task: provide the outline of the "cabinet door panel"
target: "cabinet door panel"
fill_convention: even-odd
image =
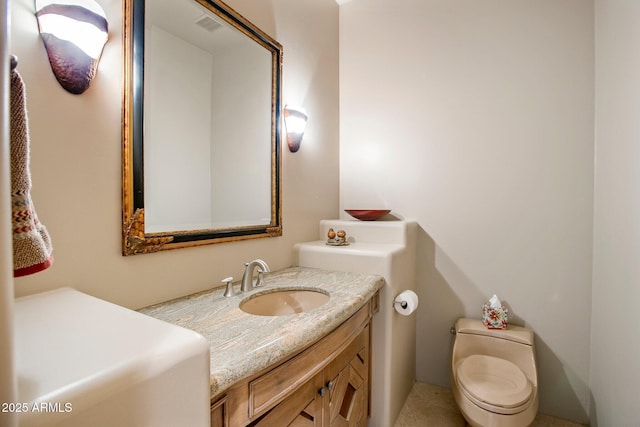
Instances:
[[[315,400],[309,404],[293,421],[288,427],[314,427],[318,425],[316,421],[316,416],[310,415],[315,413],[316,409],[315,407],[316,403]]]
[[[328,426],[333,427],[365,427],[367,422],[368,387],[369,361],[369,330],[367,326],[362,332],[327,368],[325,372],[331,386],[327,410],[328,414]]]
[[[364,425],[366,421],[365,410],[366,388],[364,387],[365,381],[356,368],[352,364],[357,366],[363,362],[356,356],[352,360],[333,380],[334,384],[333,392],[330,396],[329,409],[330,427],[352,427]]]

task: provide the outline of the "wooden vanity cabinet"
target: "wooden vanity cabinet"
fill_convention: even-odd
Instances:
[[[355,314],[332,332],[314,344],[279,365],[233,385],[222,398],[216,398],[212,408],[211,427],[268,427],[366,427],[369,411],[370,345],[370,321],[378,306],[378,293]]]

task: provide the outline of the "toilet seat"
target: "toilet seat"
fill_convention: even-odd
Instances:
[[[469,356],[462,360],[457,369],[456,381],[463,393],[474,403],[484,409],[499,414],[513,414],[523,411],[533,396],[533,386],[519,367],[507,360],[487,355],[476,354]]]

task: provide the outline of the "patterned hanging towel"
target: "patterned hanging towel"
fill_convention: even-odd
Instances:
[[[24,83],[20,75],[15,69],[15,58],[12,58],[10,109],[10,147],[13,247],[14,278],[42,271],[53,264],[52,246],[49,235],[46,229],[38,220],[30,194],[31,186],[31,179],[29,167],[29,136],[25,88]]]

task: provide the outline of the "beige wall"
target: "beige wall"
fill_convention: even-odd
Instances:
[[[257,257],[265,259],[274,270],[294,263],[292,247],[294,243],[316,239],[318,220],[337,216],[338,205],[338,5],[330,0],[273,0],[269,1],[231,0],[226,2],[284,45],[283,102],[304,105],[311,116],[302,148],[295,155],[283,150],[283,215],[284,233],[282,237],[175,250],[131,257],[121,257],[121,142],[120,130],[122,65],[121,0],[102,0],[110,25],[110,38],[103,55],[97,77],[88,91],[79,96],[69,94],[60,87],[52,74],[42,42],[38,35],[32,0],[12,0],[12,49],[20,58],[19,68],[27,85],[32,143],[33,196],[39,217],[49,230],[54,244],[55,264],[46,272],[15,280],[16,294],[19,296],[63,286],[71,286],[85,292],[128,307],[135,308],[216,286],[227,276],[241,277],[244,262]],[[242,165],[238,165],[237,173],[243,173]]]
[[[592,315],[591,376],[592,403],[591,426],[626,426],[637,425],[640,418],[640,408],[638,404],[638,391],[640,387],[640,347],[637,316],[640,295],[640,143],[640,2],[626,0],[596,0],[596,153],[593,302]]]
[[[593,2],[581,0],[530,0],[514,2],[499,0],[353,0],[340,7],[341,208],[392,208],[397,215],[417,220],[421,227],[418,257],[419,289],[417,379],[445,385],[449,382],[450,341],[449,328],[458,316],[480,317],[482,303],[496,293],[508,305],[513,323],[525,325],[535,330],[539,371],[541,412],[580,421],[588,421],[592,245],[594,89]]]

